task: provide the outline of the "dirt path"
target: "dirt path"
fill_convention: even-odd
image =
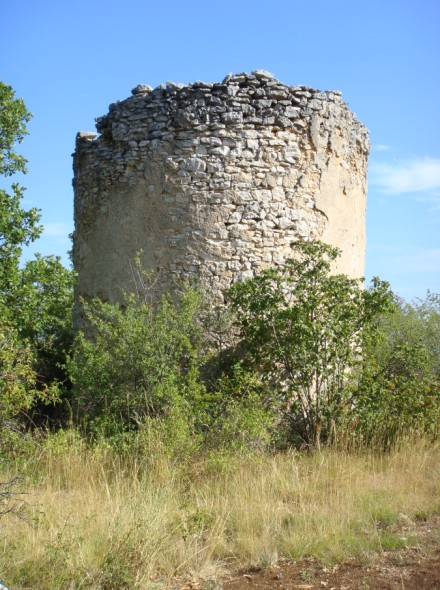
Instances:
[[[283,563],[277,567],[259,571],[255,569],[241,572],[236,576],[224,582],[223,590],[301,590],[416,590],[440,590],[440,551],[436,555],[426,556],[417,551],[408,550],[397,554],[384,554],[372,560],[368,565],[355,560],[351,560],[329,569],[322,566],[312,560],[305,560],[289,563]]]
[[[266,569],[258,568],[251,568],[232,573],[223,579],[223,590],[378,590],[440,590],[440,516],[427,522],[418,522],[414,532],[418,539],[417,544],[404,550],[380,553],[369,557],[368,561],[359,559],[352,559],[331,568],[326,568],[313,559],[279,562],[276,567]]]

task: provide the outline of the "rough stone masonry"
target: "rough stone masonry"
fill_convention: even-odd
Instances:
[[[196,278],[218,301],[222,301],[222,291],[236,281],[251,277],[261,268],[279,264],[291,256],[291,246],[298,240],[320,239],[342,249],[342,256],[335,271],[361,278],[364,271],[367,156],[369,151],[368,132],[341,99],[339,92],[321,92],[305,86],[286,86],[267,71],[257,70],[249,74],[228,75],[222,83],[169,84],[154,89],[146,85],[136,86],[130,98],[110,105],[108,114],[97,119],[97,134],[80,132],[77,137],[74,159],[75,222],[73,258],[78,277],[76,296],[98,296],[109,302],[121,301],[122,289],[133,290],[132,263],[139,252],[143,268],[153,273],[155,292],[175,291],[183,279]]]

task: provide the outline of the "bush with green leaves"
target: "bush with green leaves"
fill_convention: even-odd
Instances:
[[[29,409],[35,397],[35,384],[36,376],[33,367],[33,356],[29,346],[19,339],[16,331],[0,316],[0,441],[5,438],[6,434],[15,430],[17,417],[21,411]]]
[[[20,334],[31,342],[33,348],[36,352],[38,364],[37,368],[39,380],[43,383],[50,383],[67,379],[63,367],[73,342],[73,289],[75,281],[75,274],[73,270],[65,268],[58,256],[42,256],[38,253],[33,260],[27,261],[20,272],[17,289],[21,294],[10,307],[14,323],[20,323]]]
[[[372,329],[374,318],[390,305],[391,295],[387,283],[375,280],[370,290],[363,290],[361,281],[332,273],[331,264],[340,254],[339,250],[320,242],[299,242],[294,245],[292,258],[282,266],[263,271],[254,278],[234,285],[227,295],[235,312],[242,345],[249,361],[264,381],[277,390],[279,398],[283,404],[284,417],[290,424],[290,430],[307,443],[319,445],[321,437],[328,438],[346,407],[353,403],[353,372],[360,364],[363,332],[367,327]]]
[[[33,352],[37,386],[41,391],[57,388],[62,396],[67,398],[70,386],[65,368],[66,358],[70,352],[73,340],[73,288],[75,277],[74,271],[65,268],[57,256],[42,256],[37,254],[33,260],[29,260],[18,272],[13,291],[15,295],[11,300],[5,312],[11,323],[16,326],[19,336],[28,343]],[[32,413],[32,420],[38,423],[40,414],[43,422],[49,417],[58,421],[63,415],[62,403],[52,406],[37,404]]]
[[[272,397],[272,392],[253,369],[235,359],[230,366],[224,366],[213,386],[213,390],[206,395],[201,406],[203,409],[204,439],[207,448],[228,451],[261,451],[273,446],[278,424],[278,401]]]
[[[367,444],[378,443],[382,446],[388,446],[401,437],[417,433],[422,433],[437,437],[440,431],[440,296],[429,292],[425,300],[416,300],[412,305],[396,297],[389,313],[383,314],[377,318],[377,328],[374,339],[366,332],[363,344],[363,360],[357,392],[357,402],[351,413],[351,422],[354,427],[353,432]]]
[[[29,344],[19,338],[16,330],[0,315],[0,456],[2,457],[18,449],[20,445],[23,419],[31,407],[40,396],[47,399],[49,391],[39,392],[36,387],[36,375],[34,367],[34,356]]]
[[[202,333],[197,318],[200,305],[199,295],[193,290],[187,289],[178,303],[174,303],[169,297],[164,296],[159,306],[155,307],[142,298],[133,294],[127,295],[124,306],[113,305],[97,300],[83,304],[88,324],[87,335],[79,333],[76,339],[75,352],[68,365],[74,387],[79,417],[87,420],[89,428],[96,433],[100,432],[106,436],[136,429],[148,419],[169,419],[181,424],[179,416],[186,416],[186,425],[193,420],[194,409],[205,390],[198,371],[204,356]]]
[[[381,356],[390,357],[394,349],[405,345],[422,347],[425,352],[427,364],[426,370],[430,376],[434,375],[440,378],[440,295],[428,291],[424,299],[417,298],[411,304],[395,296],[392,313],[381,316],[379,326],[383,336],[378,352]]]

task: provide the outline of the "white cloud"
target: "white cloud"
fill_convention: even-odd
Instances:
[[[402,161],[398,161],[390,163],[371,163],[369,181],[371,185],[376,187],[382,192],[389,194],[416,193],[424,192],[429,193],[438,192],[440,189],[440,158],[426,158]]]
[[[44,236],[49,237],[57,238],[62,237],[67,239],[69,235],[72,231],[72,228],[70,224],[62,223],[45,223],[44,226]]]
[[[385,144],[376,144],[372,146],[372,150],[380,152],[387,151],[391,150],[391,147]]]

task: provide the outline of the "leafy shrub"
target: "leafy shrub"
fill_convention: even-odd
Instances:
[[[429,292],[425,301],[418,300],[412,305],[396,298],[392,310],[377,319],[377,329],[375,338],[371,339],[369,334],[365,335],[363,346],[363,362],[356,397],[356,404],[351,410],[351,422],[354,427],[353,432],[360,435],[366,443],[377,442],[387,447],[400,437],[417,432],[435,436],[439,434],[440,420],[440,297]]]
[[[37,400],[49,401],[54,399],[54,392],[47,388],[42,391],[36,388],[36,373],[34,369],[34,355],[29,345],[19,338],[17,331],[8,323],[0,309],[0,448],[1,454],[17,450],[21,443],[23,419],[26,413]]]
[[[0,392],[0,416],[2,420],[6,420],[11,416],[16,415],[21,409],[25,409],[29,407],[33,397],[35,381],[35,373],[32,365],[33,359],[31,350],[19,339],[15,330],[0,317],[1,326],[0,339],[0,365],[1,369]]]
[[[128,294],[123,308],[96,300],[84,306],[89,325],[89,334],[79,333],[75,345],[75,353],[69,362],[69,371],[74,384],[79,416],[86,420],[90,429],[105,436],[136,430],[147,420],[172,420],[175,426],[180,422],[182,428],[186,429],[192,420],[197,402],[204,393],[204,387],[199,374],[199,367],[203,357],[202,346],[202,335],[196,318],[199,307],[199,296],[195,291],[187,289],[178,303],[173,303],[169,297],[163,297],[160,306],[156,309],[145,300]]]
[[[295,258],[289,260],[281,267],[265,270],[255,278],[233,285],[228,295],[236,315],[242,344],[252,365],[266,381],[271,382],[284,406],[285,416],[291,420],[292,428],[309,444],[319,444],[322,436],[329,436],[343,409],[351,403],[353,369],[360,364],[363,329],[372,325],[377,314],[388,306],[391,296],[387,284],[376,280],[370,290],[362,290],[360,281],[343,275],[331,275],[331,264],[340,254],[339,250],[319,242],[298,242],[294,248]]]
[[[272,399],[270,389],[262,381],[256,372],[237,362],[228,369],[224,371],[215,384],[215,391],[207,397],[204,405],[205,411],[205,439],[208,447],[232,451],[263,450],[271,445],[277,422],[277,414],[276,400]]]

